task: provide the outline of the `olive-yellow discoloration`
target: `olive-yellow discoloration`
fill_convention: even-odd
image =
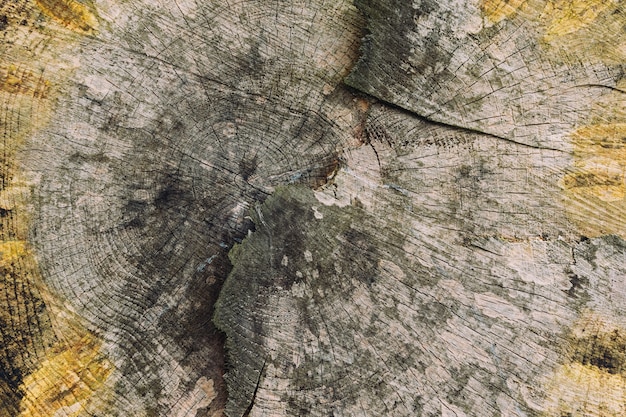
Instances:
[[[0,148],[0,289],[4,295],[0,304],[0,320],[3,324],[3,348],[9,352],[7,362],[0,363],[0,370],[3,374],[0,380],[0,392],[12,394],[0,396],[0,402],[4,403],[0,410],[0,417],[17,415],[20,398],[24,393],[20,388],[23,377],[37,368],[39,359],[45,354],[45,349],[56,340],[43,295],[44,288],[37,263],[28,243],[29,227],[29,203],[30,187],[18,170],[17,154],[27,136],[38,130],[50,120],[52,84],[34,70],[36,63],[24,64],[25,59],[11,63],[0,63],[0,106],[3,110],[0,114],[1,137]]]
[[[564,55],[571,55],[582,61],[596,61],[613,64],[621,64],[626,57],[626,41],[622,29],[626,23],[626,11],[620,1],[612,0],[481,0],[481,10],[485,18],[494,24],[506,19],[514,19],[517,15],[523,20],[535,25],[538,40],[548,53],[548,57],[558,61],[562,60]]]
[[[9,268],[21,259],[27,254],[26,246],[26,242],[22,241],[5,241],[0,243],[0,267],[5,268]]]
[[[59,85],[67,80],[76,64],[67,62],[66,51],[73,47],[70,37],[55,38],[60,24],[66,28],[82,34],[91,34],[97,27],[96,15],[86,4],[68,0],[29,0],[8,3],[0,7],[0,15],[8,15],[3,21],[5,31],[16,38],[15,42],[7,42],[0,68],[0,136],[0,248],[0,286],[4,295],[0,307],[0,319],[4,325],[2,343],[8,358],[0,364],[0,416],[37,416],[74,415],[81,410],[111,372],[112,366],[100,352],[101,342],[61,307],[63,303],[45,284],[29,241],[32,186],[20,170],[20,151],[28,137],[41,130],[52,118]],[[28,45],[20,36],[28,29],[34,42]],[[36,38],[38,47],[34,49]]]
[[[22,275],[30,275],[36,271],[36,265],[33,257],[25,241],[0,241],[0,268],[5,274],[10,273],[16,273]]]
[[[623,28],[626,23],[626,11],[622,3],[614,0],[580,0],[572,1],[560,0],[556,2],[548,2],[540,18],[545,27],[541,40],[543,44],[553,55],[562,57],[566,56],[574,59],[591,62],[599,62],[612,65],[621,65],[626,57],[626,39]]]
[[[548,2],[543,12],[543,16],[548,22],[545,37],[548,39],[573,33],[593,23],[598,17],[603,12],[616,3],[614,0],[557,0]]]
[[[93,393],[101,387],[111,373],[113,366],[100,351],[101,342],[84,328],[78,320],[55,304],[53,296],[42,282],[36,262],[27,242],[23,240],[0,241],[0,270],[4,272],[6,279],[39,289],[38,295],[45,301],[48,311],[53,312],[53,328],[47,332],[46,339],[55,339],[53,332],[57,334],[57,342],[38,365],[38,369],[25,377],[20,388],[24,395],[20,405],[21,417],[52,416],[61,411],[61,415],[75,415],[72,410],[79,412],[89,400]],[[6,323],[16,319],[10,316],[11,311],[2,312],[2,318]]]
[[[100,351],[101,343],[97,338],[85,329],[77,319],[57,305],[41,280],[36,262],[27,242],[22,240],[0,242],[0,270],[12,276],[12,280],[25,280],[28,285],[39,288],[39,296],[45,301],[47,309],[53,313],[53,330],[59,341],[47,352],[46,357],[38,365],[38,369],[23,379],[21,389],[24,394],[21,404],[21,417],[52,416],[61,410],[63,415],[78,415],[73,412],[81,411],[95,391],[101,387],[111,373],[113,366]],[[54,338],[51,333],[47,338]],[[3,318],[10,321],[10,317]]]
[[[14,64],[0,66],[0,90],[12,94],[20,94],[30,96],[34,98],[47,98],[50,90],[51,83],[44,78],[42,74],[36,74],[30,69],[18,66]]]
[[[102,387],[113,370],[113,366],[100,351],[101,344],[90,334],[86,332],[83,337],[68,344],[59,345],[56,352],[42,362],[39,369],[25,378],[23,382],[23,389],[26,394],[22,401],[20,417],[45,417],[57,415],[76,416],[83,410],[95,391]]]
[[[97,30],[98,26],[98,20],[92,8],[81,2],[73,0],[35,0],[36,3],[45,14],[64,26],[79,33],[86,34],[90,34]]]
[[[597,416],[610,417],[624,416],[626,412],[626,381],[622,375],[616,375],[605,372],[596,367],[577,363],[571,363],[558,367],[547,394],[550,404],[546,410],[545,416],[593,417]]]
[[[549,384],[546,397],[547,404],[545,416],[593,417],[598,416],[609,417],[626,415],[626,330],[620,324],[602,317],[598,314],[588,314],[573,327],[567,356],[569,361],[557,367]]]
[[[614,123],[585,126],[578,129],[570,136],[574,147],[574,162],[570,172],[563,176],[561,185],[565,192],[565,205],[570,217],[578,227],[580,232],[588,236],[598,236],[606,234],[616,234],[626,238],[626,226],[623,221],[626,208],[626,123]]]
[[[515,14],[518,10],[527,0],[482,0],[481,5],[481,9],[484,15],[493,23],[497,23]]]
[[[573,133],[572,140],[575,147],[574,154],[576,159],[574,164],[575,172],[566,175],[563,181],[564,188],[569,191],[596,198],[602,202],[614,202],[623,200],[626,193],[626,184],[624,180],[624,174],[626,170],[626,124],[603,124],[582,127]]]
[[[618,2],[614,0],[550,0],[546,1],[530,0],[481,0],[481,10],[485,17],[494,23],[510,18],[521,11],[527,19],[540,22],[544,29],[546,38],[553,38],[573,33],[593,23],[603,12],[618,7]]]

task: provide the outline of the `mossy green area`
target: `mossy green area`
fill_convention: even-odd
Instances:
[[[381,300],[381,311],[368,309],[367,305],[376,305],[377,286],[386,286],[384,266],[393,261],[405,266],[409,264],[404,254],[402,228],[390,218],[376,218],[357,204],[344,207],[323,205],[316,198],[313,191],[307,187],[292,185],[278,188],[266,201],[249,210],[256,228],[242,243],[235,246],[229,254],[233,266],[216,305],[215,323],[226,333],[229,368],[226,378],[231,387],[228,413],[235,415],[245,410],[245,406],[253,395],[259,373],[265,363],[275,372],[275,365],[305,391],[320,389],[326,376],[319,374],[319,364],[327,363],[332,378],[351,378],[356,370],[370,369],[377,359],[370,349],[353,349],[350,367],[343,361],[333,366],[331,355],[346,355],[345,346],[353,343],[352,338],[368,332],[375,338],[379,337],[381,320],[385,321],[388,311],[396,315],[394,304]],[[304,354],[298,365],[290,368],[281,356],[292,348],[288,339],[272,353],[272,339],[281,340],[280,331],[297,333],[303,349],[312,351]],[[330,400],[349,408],[355,393],[341,392],[349,387],[340,387]],[[291,412],[298,414],[302,402],[286,395],[284,400],[291,403]],[[344,308],[363,309],[356,318]],[[360,306],[354,301],[365,293],[369,294]],[[340,316],[330,317],[328,311],[339,308]],[[326,341],[309,345],[311,338]]]

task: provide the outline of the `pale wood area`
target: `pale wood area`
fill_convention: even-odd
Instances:
[[[626,416],[626,204],[625,8],[620,2],[608,0],[516,0],[446,1],[330,0],[306,1],[0,0],[0,128],[3,136],[0,171],[0,416],[597,416]]]

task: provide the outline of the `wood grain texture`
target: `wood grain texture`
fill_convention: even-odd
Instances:
[[[620,238],[580,239],[560,204],[554,169],[567,163],[561,152],[528,148],[488,136],[430,123],[382,105],[371,107],[364,130],[370,137],[370,144],[346,152],[345,165],[335,177],[333,185],[316,192],[300,188],[283,188],[254,210],[256,232],[231,252],[234,268],[225,285],[218,306],[218,324],[226,331],[233,364],[229,415],[240,415],[252,394],[262,365],[266,364],[250,415],[488,415],[621,415],[623,400],[622,346],[624,289],[624,244]]]
[[[545,0],[415,1],[352,0],[242,1],[0,0],[0,125],[3,134],[0,177],[0,416],[451,416],[623,416],[626,367],[624,180],[624,10],[620,1]]]
[[[24,383],[30,374],[37,371],[41,362],[47,357],[52,347],[59,347],[60,342],[55,331],[50,308],[46,301],[50,299],[42,279],[29,237],[31,208],[30,188],[17,160],[19,152],[24,146],[30,136],[50,120],[55,90],[64,72],[51,51],[41,48],[41,44],[48,44],[54,49],[54,41],[50,33],[45,31],[41,13],[35,5],[22,1],[0,2],[0,34],[4,42],[0,54],[0,131],[2,135],[0,165],[0,284],[2,291],[0,307],[0,416],[14,417],[21,413],[23,399],[28,395]],[[55,77],[42,63],[47,61],[50,68],[59,68]]]
[[[363,47],[363,55],[348,80],[349,84],[381,99],[436,121],[482,131],[526,144],[568,150],[569,144],[565,137],[572,129],[604,116],[595,104],[601,102],[618,109],[620,99],[612,94],[623,76],[623,33],[616,29],[624,24],[623,4],[611,1],[560,1],[550,0],[483,2],[447,1],[431,1],[395,2],[363,0],[356,3],[368,18],[369,36]]]
[[[223,337],[212,324],[213,304],[230,266],[226,254],[233,243],[242,239],[253,225],[246,217],[247,206],[263,199],[279,184],[300,183],[315,187],[325,183],[338,166],[337,151],[357,124],[352,95],[339,85],[357,56],[362,22],[350,2],[295,2],[288,7],[274,2],[226,4],[221,2],[156,4],[146,3],[48,1],[23,4],[31,11],[50,45],[35,54],[54,80],[43,86],[54,91],[50,118],[30,130],[16,158],[28,188],[29,242],[34,247],[56,330],[63,341],[27,368],[23,366],[17,408],[24,416],[71,415],[175,416],[220,414],[225,402]],[[42,95],[29,73],[9,66],[2,89],[13,95]],[[10,30],[20,30],[20,22],[11,22]],[[26,346],[6,351],[29,351]]]

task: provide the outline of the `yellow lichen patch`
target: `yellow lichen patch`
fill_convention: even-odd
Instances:
[[[592,107],[592,114],[598,115],[593,118],[597,123],[578,128],[570,135],[574,159],[571,167],[560,183],[565,192],[563,196],[564,207],[570,218],[577,226],[581,234],[591,237],[614,233],[626,239],[626,165],[626,96],[623,92],[626,88],[626,79],[617,83],[614,90],[602,96]]]
[[[50,87],[50,82],[44,78],[41,74],[37,75],[28,69],[19,67],[13,64],[7,65],[0,65],[0,91],[4,91],[13,94],[23,94],[31,96],[35,98],[47,98]]]
[[[545,35],[547,39],[555,37],[562,36],[575,32],[589,25],[595,21],[600,14],[615,4],[615,0],[557,0],[548,2],[543,14],[549,21]]]
[[[39,276],[35,261],[25,241],[0,241],[0,293],[2,297],[0,303],[0,321],[2,325],[2,349],[4,357],[0,364],[4,378],[0,378],[0,416],[13,417],[18,413],[21,393],[19,389],[20,379],[23,374],[35,368],[38,357],[44,354],[47,345],[55,336],[48,319],[46,307],[36,284]],[[7,220],[11,215],[1,211],[6,216],[0,217],[1,235],[13,235],[16,231]]]
[[[596,236],[606,234],[616,234],[626,237],[626,225],[623,217],[626,211],[626,123],[614,123],[612,124],[600,124],[582,127],[574,132],[571,137],[574,148],[574,161],[572,169],[562,178],[561,185],[565,192],[566,206],[571,218],[577,223],[582,233],[588,236]]]
[[[27,350],[38,355],[39,361],[18,364],[22,372],[35,371],[24,377],[19,388],[23,396],[20,404],[21,416],[52,416],[62,408],[63,413],[57,415],[73,415],[70,410],[79,411],[110,374],[112,367],[109,361],[99,352],[101,344],[68,312],[61,312],[53,296],[42,282],[36,262],[28,243],[24,240],[0,240],[0,270],[3,274],[0,287],[10,285],[20,288],[29,288],[29,296],[16,293],[14,300],[9,301],[9,309],[0,309],[0,315],[5,323],[13,323],[13,329],[22,340],[32,337],[48,340],[73,340],[74,342],[59,341],[50,349],[21,344],[4,346],[9,349]],[[55,317],[53,328],[42,318],[36,318],[28,314],[28,309],[24,310],[23,306],[28,303],[36,303],[42,305],[40,299],[44,301],[47,312],[52,312]],[[20,234],[17,230],[12,230],[8,234]],[[6,225],[10,230],[11,224]]]
[[[596,367],[577,363],[570,363],[559,367],[556,371],[547,394],[549,403],[546,409],[546,416],[592,417],[597,416],[609,417],[626,416],[626,382],[621,375],[616,375],[605,372]]]
[[[10,336],[4,347],[8,350],[28,352],[28,355],[19,355],[15,358],[26,357],[28,361],[12,363],[24,377],[18,389],[23,397],[19,407],[21,411],[20,416],[73,416],[84,408],[96,390],[100,388],[112,371],[112,365],[100,352],[101,343],[82,326],[77,319],[62,306],[62,300],[51,293],[41,278],[38,266],[29,244],[26,240],[28,233],[28,216],[23,206],[25,202],[25,191],[19,181],[14,180],[19,175],[11,173],[9,185],[0,192],[0,248],[0,288],[6,296],[0,310],[0,317],[4,323],[10,323],[10,328],[4,330]],[[34,306],[41,317],[36,317],[29,305]],[[55,345],[50,349],[43,346],[55,341]]]
[[[588,165],[580,172],[566,175],[563,181],[563,186],[569,190],[596,197],[603,202],[609,202],[622,201],[626,193],[624,187],[624,177],[623,172],[619,166],[610,166],[612,160],[605,160],[599,159]]]
[[[518,9],[528,0],[481,0],[481,9],[485,17],[495,24],[511,16],[518,11]]]
[[[18,64],[0,64],[0,106],[4,109],[0,114],[1,138],[0,145],[0,291],[3,295],[0,304],[0,320],[3,324],[3,347],[8,359],[2,363],[3,371],[10,375],[11,386],[0,387],[5,392],[11,392],[15,394],[0,398],[0,415],[16,416],[22,393],[19,389],[22,376],[36,369],[38,361],[45,353],[47,347],[56,339],[42,293],[44,289],[37,263],[26,240],[29,234],[27,198],[32,191],[18,171],[17,153],[27,136],[48,122],[51,112],[50,83],[32,70],[33,62],[28,65]]]
[[[626,23],[626,11],[622,2],[611,0],[560,0],[548,2],[539,20],[545,25],[542,43],[554,53],[555,57],[572,56],[579,60],[621,65],[626,57],[626,39],[623,28]]]
[[[574,151],[576,172],[566,176],[563,182],[564,187],[571,191],[594,196],[605,202],[622,200],[626,194],[626,184],[624,176],[626,169],[626,124],[600,124],[579,128],[572,136],[572,140],[575,147]]]
[[[83,34],[92,33],[97,26],[96,14],[81,0],[18,0],[0,3],[0,17],[6,14],[4,33],[7,38],[2,55],[8,61],[0,62],[0,136],[0,249],[0,319],[3,325],[3,346],[5,354],[1,364],[4,377],[0,385],[0,415],[15,417],[21,412],[23,416],[59,416],[72,415],[91,403],[92,394],[106,379],[113,368],[100,352],[100,343],[64,309],[64,301],[46,286],[29,243],[29,213],[35,202],[29,201],[32,195],[32,186],[21,172],[20,163],[31,163],[20,157],[20,151],[29,136],[38,131],[52,119],[56,87],[68,81],[79,60],[73,60],[72,50],[78,40],[70,41],[65,33],[60,36],[57,23]],[[51,19],[42,19],[46,15]]]
[[[92,335],[86,333],[84,337],[71,343],[58,346],[49,357],[42,361],[38,370],[24,378],[22,388],[25,394],[21,404],[21,412],[20,417],[46,417],[58,415],[69,416],[78,415],[85,407],[95,392],[103,386],[113,369],[111,362],[101,353],[100,344]]]
[[[480,6],[483,15],[489,22],[496,23],[506,19],[521,19],[535,27],[538,42],[548,51],[548,59],[568,62],[574,57],[574,62],[584,61],[622,64],[626,58],[626,39],[623,28],[626,24],[626,4],[617,0],[481,0]]]
[[[94,32],[98,27],[98,20],[93,10],[85,4],[74,0],[35,0],[35,2],[44,13],[62,25],[74,31],[84,34],[89,34]]]
[[[557,368],[548,386],[547,392],[546,416],[587,416],[591,417],[598,416],[609,417],[626,415],[626,329],[621,325],[597,314],[586,314],[572,329],[567,356],[569,361]]]
[[[26,246],[26,242],[22,241],[4,241],[0,243],[0,268],[6,269],[17,263],[26,256],[28,256]]]
[[[6,297],[6,301],[10,305],[6,308],[0,309],[0,317],[4,322],[11,323],[17,328],[27,328],[34,325],[28,321],[35,320],[35,317],[29,316],[28,311],[21,303],[36,303],[41,295],[38,290],[39,274],[36,262],[31,251],[29,250],[27,242],[20,240],[6,240],[0,242],[0,289],[5,289],[12,284],[21,290],[19,292],[15,290]],[[14,235],[19,233],[19,230],[9,230],[4,233]],[[7,222],[1,221],[0,225],[5,226]],[[26,292],[24,289],[30,289]],[[12,315],[18,315],[14,318]],[[25,310],[22,314],[21,310]]]

